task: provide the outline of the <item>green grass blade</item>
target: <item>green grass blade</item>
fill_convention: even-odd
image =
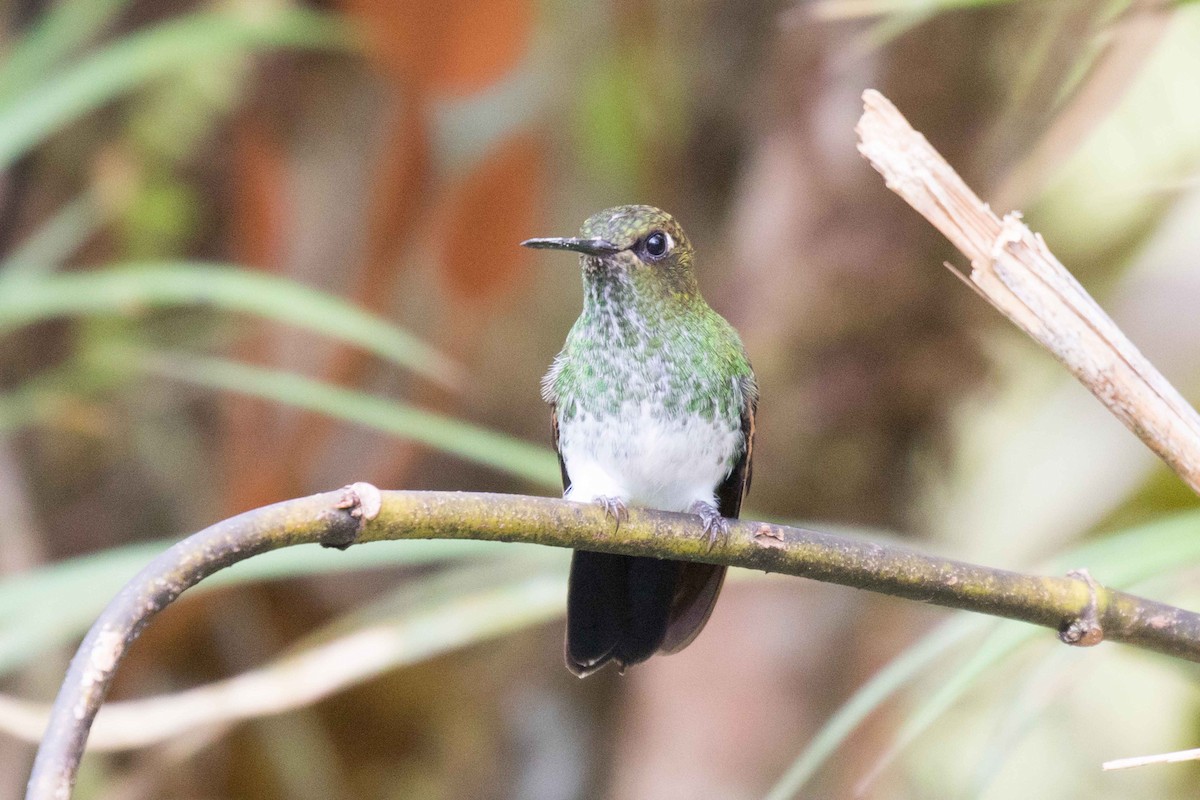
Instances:
[[[883,766],[930,725],[971,686],[976,678],[1026,642],[1046,634],[1043,629],[1018,623],[997,623],[985,618],[962,616],[960,622],[948,623],[917,641],[865,683],[831,716],[767,795],[770,800],[798,797],[807,784],[859,724],[911,682],[964,637],[991,624],[998,626],[968,662],[939,682],[939,689],[910,716],[878,766]],[[1071,569],[1086,566],[1103,584],[1121,588],[1173,570],[1200,563],[1200,510],[1177,514],[1087,543],[1054,559],[1047,572],[1061,574]]]
[[[1032,626],[1011,622],[1004,622],[973,652],[967,662],[938,683],[935,691],[918,706],[905,720],[886,750],[859,783],[859,789],[863,791],[911,744],[969,691],[985,672],[1013,653],[1022,645],[1036,638],[1043,631]]]
[[[1079,651],[1059,647],[1022,674],[1012,692],[998,706],[1004,710],[975,764],[974,770],[960,796],[961,800],[983,797],[1023,738],[1028,735],[1051,704],[1062,698],[1062,694],[1069,691],[1067,674],[1079,677]],[[1058,691],[1050,691],[1045,687],[1053,687]]]
[[[295,711],[387,672],[562,616],[566,585],[566,563],[549,564],[541,560],[505,558],[492,565],[449,569],[410,581],[385,602],[396,609],[387,613],[353,613],[318,631],[267,664],[211,684],[169,695],[109,705],[89,740],[100,749],[130,749],[167,741],[199,729],[227,728],[240,722]],[[296,692],[296,685],[303,685],[307,691]]]
[[[558,580],[561,588],[555,613],[560,616],[565,612],[565,593],[569,564],[569,553],[551,548],[523,548],[513,553],[496,553],[493,558],[464,560],[446,564],[444,568],[403,583],[382,597],[360,607],[356,608],[303,637],[290,649],[297,650],[328,640],[342,634],[380,623],[392,623],[432,609],[436,609],[484,589],[505,587],[534,576],[548,576]]]
[[[786,800],[796,796],[836,750],[865,719],[902,688],[921,676],[930,667],[968,637],[984,629],[991,622],[986,618],[961,616],[948,622],[922,638],[890,662],[854,693],[825,724],[766,796],[766,800]]]
[[[99,230],[104,220],[104,214],[98,203],[87,193],[66,204],[41,225],[0,263],[0,292],[4,289],[4,280],[30,280],[43,277],[60,266],[86,243],[89,238]]]
[[[0,676],[8,674],[50,649],[68,643],[86,629],[121,586],[153,558],[175,542],[165,541],[126,547],[86,556],[0,581]],[[479,542],[413,541],[350,549],[337,555],[315,545],[304,545],[264,554],[222,571],[190,590],[189,595],[237,584],[364,569],[429,564],[461,559],[507,557],[519,552],[504,544]],[[562,560],[568,557],[565,550],[558,556]]]
[[[53,77],[44,80],[27,91],[0,104],[0,170],[7,169],[12,162],[71,121],[148,82],[180,70],[195,68],[206,60],[259,49],[283,47],[344,48],[353,44],[348,28],[335,17],[295,8],[286,8],[267,12],[200,12],[125,37]]]
[[[1089,568],[1100,583],[1121,588],[1200,562],[1200,509],[1177,513],[1087,542],[1050,560],[1045,570],[1054,574],[1063,574],[1072,569]]]
[[[120,366],[215,389],[249,395],[316,412],[404,438],[497,470],[547,488],[561,486],[561,478],[557,458],[549,449],[451,418],[359,392],[330,385],[298,374],[257,367],[227,360],[133,349],[114,350],[113,355],[122,359]]]
[[[17,327],[55,317],[130,314],[149,308],[208,305],[229,311],[241,312],[300,327],[358,347],[452,388],[461,383],[461,370],[452,360],[396,326],[349,303],[293,281],[230,266],[181,263],[137,265],[44,277],[40,279],[0,281],[0,334]]]
[[[1087,566],[1106,585],[1123,589],[1172,570],[1200,563],[1200,512],[1192,511],[1176,515],[1086,544],[1054,560],[1054,565],[1049,571],[1059,573],[1081,566]],[[970,690],[983,675],[1026,644],[1046,636],[1042,629],[1032,626],[1006,622],[996,629],[962,666],[938,683],[936,690],[919,704],[898,731],[891,744],[864,779],[868,784]]]
[[[432,540],[413,540],[414,545],[351,548],[336,554],[314,545],[302,545],[271,552],[220,571],[204,581],[196,591],[222,586],[269,580],[282,580],[314,575],[375,568],[420,565],[467,558],[494,557],[515,552],[499,543]],[[0,580],[0,624],[24,616],[32,609],[56,597],[87,603],[90,596],[97,593],[102,595],[88,604],[97,611],[120,587],[149,561],[175,544],[176,540],[160,540],[116,548],[71,559]],[[517,551],[540,549],[522,545]]]
[[[18,91],[30,89],[46,72],[104,29],[113,18],[129,4],[131,0],[64,0],[51,6],[27,33],[22,33],[5,59],[0,64],[0,104],[6,102]]]

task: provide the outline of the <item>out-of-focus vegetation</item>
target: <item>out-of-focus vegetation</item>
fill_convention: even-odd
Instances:
[[[678,216],[697,242],[704,293],[743,333],[763,386],[748,514],[892,531],[956,556],[1006,568],[1060,572],[1086,565],[1101,581],[1195,608],[1200,531],[1195,498],[1081,388],[939,267],[953,253],[856,155],[852,130],[864,87],[884,91],[997,209],[1018,208],[1185,396],[1200,396],[1200,191],[1200,5],[1159,0],[836,0],[589,3],[227,0],[10,0],[0,45],[0,672],[7,695],[49,701],[75,638],[124,579],[169,541],[246,508],[362,479],[390,487],[555,493],[558,475],[537,383],[579,307],[578,276],[570,259],[536,257],[517,241],[573,231],[590,212],[621,202],[653,202]],[[1197,745],[1195,667],[1113,646],[1068,651],[1038,631],[784,578],[733,581],[703,636],[684,653],[579,683],[561,666],[560,597],[566,554],[466,543],[392,543],[336,553],[297,548],[232,568],[154,622],[119,677],[117,699],[156,697],[186,720],[184,689],[263,669],[296,698],[282,714],[199,728],[132,752],[89,757],[78,798],[272,797],[689,798],[881,797],[1192,797],[1194,764],[1102,775],[1100,760]],[[353,661],[318,699],[285,659],[317,648]],[[0,796],[19,795],[33,745],[0,732]],[[389,647],[358,651],[361,631],[387,631]],[[17,706],[0,701],[0,731],[17,726]]]

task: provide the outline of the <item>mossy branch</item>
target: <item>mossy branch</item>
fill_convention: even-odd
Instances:
[[[1046,577],[1019,574],[926,555],[908,549],[787,526],[749,521],[731,521],[729,535],[708,550],[707,536],[697,516],[632,509],[617,531],[600,508],[556,499],[471,493],[380,491],[368,484],[355,484],[344,489],[272,505],[225,520],[178,543],[142,570],[103,611],[79,648],[55,703],[29,782],[27,800],[68,799],[89,731],[122,656],[152,616],[208,575],[254,555],[295,544],[317,543],[336,548],[380,540],[440,538],[523,542],[634,555],[688,559],[811,578],[928,603],[1020,620],[1055,629],[1069,643],[1092,644],[1104,638],[1200,662],[1200,615],[1100,586],[1087,577]]]

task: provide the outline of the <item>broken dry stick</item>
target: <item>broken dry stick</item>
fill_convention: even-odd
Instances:
[[[1200,495],[1200,416],[1150,363],[1049,250],[1041,236],[1029,230],[1015,210],[1000,218],[982,201],[920,133],[914,130],[891,102],[878,92],[870,89],[863,94],[864,112],[858,123],[859,150],[884,177],[887,185],[937,228],[971,261],[971,273],[963,277],[989,302],[1064,364],[1098,399],[1183,479],[1193,491]]]

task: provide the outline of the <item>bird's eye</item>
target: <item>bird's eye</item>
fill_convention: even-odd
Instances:
[[[659,231],[654,231],[644,240],[644,250],[649,257],[656,259],[662,257],[668,250],[671,244],[670,238],[665,232]]]

